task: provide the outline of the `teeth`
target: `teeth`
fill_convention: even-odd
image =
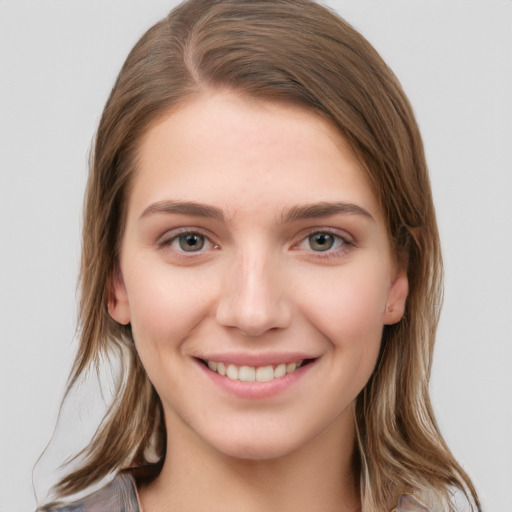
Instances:
[[[267,382],[273,380],[276,376],[275,377],[275,372],[272,366],[263,366],[265,367],[261,367],[257,368],[255,377],[258,382]]]
[[[256,378],[256,373],[255,368],[247,366],[241,366],[238,372],[238,378],[240,381],[249,382],[254,382]]]
[[[281,364],[279,364],[274,370],[274,378],[277,378],[282,377],[287,374],[286,373],[287,365],[283,363]]]
[[[286,367],[286,372],[288,373],[292,373],[297,368],[297,364],[294,362],[290,363],[288,363]]]
[[[261,367],[243,366],[239,367],[233,364],[226,364],[222,362],[211,361],[207,361],[207,365],[210,370],[214,371],[223,376],[225,376],[232,380],[237,380],[245,382],[268,382],[274,379],[283,377],[287,374],[293,373],[297,369],[301,367],[303,361],[287,363],[282,363],[274,366],[270,365]]]
[[[224,363],[220,362],[218,363],[217,364],[217,370],[216,370],[220,375],[225,376],[226,374],[226,368]]]
[[[227,367],[226,376],[229,378],[233,380],[238,380],[239,370],[238,372],[238,367],[232,364],[231,364]]]

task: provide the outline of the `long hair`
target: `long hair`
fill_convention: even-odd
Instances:
[[[391,509],[400,492],[421,492],[435,503],[448,503],[453,489],[460,489],[478,505],[478,498],[468,476],[450,453],[436,425],[428,392],[434,342],[442,297],[442,264],[438,231],[421,137],[409,103],[396,77],[369,43],[346,22],[326,8],[307,0],[188,0],[147,31],[132,50],[122,68],[105,107],[96,136],[85,201],[81,268],[80,343],[68,389],[102,357],[114,351],[121,358],[124,372],[111,407],[89,446],[84,451],[82,465],[56,484],[60,497],[79,492],[111,473],[129,468],[156,475],[163,464],[166,438],[161,403],[142,366],[134,346],[130,327],[117,324],[108,314],[107,304],[123,231],[127,199],[137,163],[137,149],[143,136],[152,124],[199,92],[212,88],[233,90],[245,96],[296,105],[317,113],[335,124],[354,152],[368,176],[383,215],[396,257],[408,269],[409,291],[404,319],[398,324],[384,327],[380,356],[373,375],[356,400],[355,415],[361,472],[361,497],[364,511],[373,512]]]

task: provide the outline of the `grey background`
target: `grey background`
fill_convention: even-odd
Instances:
[[[510,200],[512,160],[512,2],[506,0],[328,1],[373,43],[399,77],[415,109],[424,138],[438,213],[446,266],[446,293],[431,386],[434,406],[442,430],[452,450],[475,481],[487,511],[511,512],[512,456],[512,204]],[[86,174],[88,149],[104,103],[126,54],[141,34],[176,3],[166,0],[87,0],[0,0],[0,347],[0,512],[19,512],[35,509],[31,480],[31,468],[51,436],[75,347],[76,293],[81,203]]]

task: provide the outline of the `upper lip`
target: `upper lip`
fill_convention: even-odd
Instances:
[[[316,359],[317,356],[315,356],[301,352],[273,353],[266,353],[262,354],[254,353],[244,353],[227,352],[223,353],[212,353],[199,356],[196,358],[206,361],[212,361],[233,364],[237,366],[260,366],[275,365],[283,363],[288,363],[306,360]]]

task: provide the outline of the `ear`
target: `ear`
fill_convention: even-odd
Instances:
[[[107,305],[109,314],[114,320],[120,324],[125,325],[129,324],[131,320],[130,313],[130,309],[128,297],[120,267],[118,263],[116,263],[110,279],[108,297],[108,303]]]
[[[388,298],[385,310],[383,314],[383,323],[386,325],[391,325],[401,321],[405,311],[405,306],[409,288],[407,274],[405,270],[401,270],[395,277],[392,283],[388,294]]]

